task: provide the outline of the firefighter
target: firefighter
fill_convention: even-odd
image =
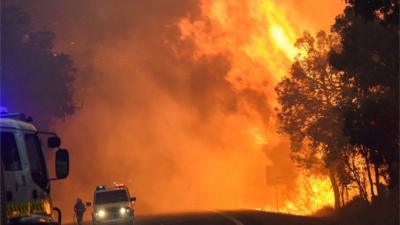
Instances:
[[[75,204],[74,209],[75,214],[77,223],[79,225],[83,224],[82,223],[84,212],[86,211],[86,207],[85,206],[80,198],[78,198]]]

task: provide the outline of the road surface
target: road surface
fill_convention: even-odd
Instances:
[[[157,215],[149,215],[145,216],[137,215],[135,221],[135,225],[333,225],[324,219],[319,218],[305,217],[273,213],[258,211],[248,210],[246,211],[214,211],[198,213],[171,214]],[[90,220],[83,225],[91,225]]]

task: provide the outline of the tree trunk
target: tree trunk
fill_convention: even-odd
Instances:
[[[380,196],[381,195],[381,191],[379,179],[379,168],[377,163],[375,163],[374,166],[375,180],[375,184],[377,192],[377,196]]]
[[[342,184],[341,187],[341,194],[340,192],[341,198],[341,206],[342,208],[345,204],[344,193],[345,195],[345,188]]]
[[[368,200],[368,198],[366,194],[366,192],[364,188],[361,180],[357,180],[356,182],[359,190],[359,196],[363,198],[364,200]]]
[[[366,166],[368,178],[370,186],[371,192],[371,201],[375,196],[373,184],[373,180],[371,174],[370,168],[370,164],[368,159],[366,159]]]
[[[356,183],[358,187],[360,196],[361,197],[366,200],[368,200],[368,199],[365,188],[365,182],[363,186],[362,176],[361,178],[359,171],[355,164],[355,161],[354,156],[351,160],[352,162],[352,166],[349,168],[351,169],[354,176],[354,180]]]
[[[367,186],[366,182],[367,184],[366,178],[365,171],[363,171],[362,176],[362,184],[364,192],[364,199],[368,201],[368,197]]]
[[[340,208],[340,195],[338,185],[336,179],[336,175],[334,167],[331,166],[329,169],[329,173],[330,179],[332,186],[334,194],[335,202],[335,207],[336,209]]]

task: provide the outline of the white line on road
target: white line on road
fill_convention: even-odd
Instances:
[[[242,222],[232,216],[229,215],[222,212],[217,211],[213,211],[213,212],[222,216],[231,221],[236,225],[245,225]]]

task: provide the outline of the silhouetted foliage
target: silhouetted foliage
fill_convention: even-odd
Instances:
[[[373,179],[373,174],[385,173],[383,163],[393,156],[383,149],[392,150],[389,145],[393,143],[393,133],[385,132],[383,125],[387,128],[392,129],[389,123],[394,122],[383,116],[394,112],[389,108],[394,105],[381,100],[389,91],[379,87],[390,84],[383,78],[380,85],[364,88],[358,82],[366,77],[359,78],[340,67],[334,68],[329,62],[328,58],[332,50],[331,55],[343,52],[344,47],[338,35],[328,35],[320,31],[315,38],[307,33],[297,41],[296,45],[302,52],[293,64],[290,74],[277,85],[276,90],[281,107],[278,111],[278,117],[280,121],[280,131],[290,135],[292,155],[299,165],[307,169],[317,169],[321,164],[328,170],[335,196],[336,207],[343,205],[352,198],[348,196],[349,190],[358,189],[359,196],[365,200],[376,197],[375,190],[380,188],[379,178]],[[374,66],[372,62],[367,66],[361,65],[357,58],[351,58],[347,62],[354,60],[354,64],[366,72]],[[380,111],[380,107],[372,108],[378,104],[387,111]],[[367,98],[361,94],[369,93]],[[387,106],[380,105],[380,100]],[[367,84],[372,81],[363,81]],[[375,173],[370,171],[373,167]],[[371,99],[375,100],[372,105]],[[304,143],[308,144],[305,148]]]
[[[46,128],[50,127],[53,120],[58,119],[62,119],[74,112],[73,93],[72,84],[76,70],[71,59],[68,55],[61,53],[57,53],[52,50],[55,34],[45,29],[37,31],[32,31],[29,15],[20,8],[13,6],[1,7],[1,104],[9,108],[10,111],[17,111],[24,112],[33,116],[35,122],[42,128]]]
[[[342,82],[350,84],[343,94],[344,98],[343,104],[344,108],[343,113],[345,121],[344,131],[349,138],[351,144],[365,147],[369,149],[369,156],[372,163],[381,168],[380,174],[385,175],[385,168],[388,168],[388,174],[390,178],[390,187],[398,186],[399,124],[399,48],[398,23],[383,25],[379,19],[371,20],[367,11],[382,11],[388,14],[393,14],[392,10],[399,6],[397,1],[391,4],[392,9],[388,10],[382,1],[377,1],[380,5],[361,10],[360,8],[367,7],[360,1],[352,1],[355,8],[347,7],[342,15],[337,18],[332,30],[341,36],[341,49],[332,51],[330,55],[330,62],[335,69],[343,72]],[[359,12],[363,16],[358,16],[355,12]]]
[[[336,169],[340,158],[341,150],[346,146],[347,142],[345,138],[342,134],[342,126],[343,122],[340,109],[342,84],[341,81],[341,74],[334,70],[329,64],[327,58],[329,50],[337,45],[338,41],[335,37],[328,35],[324,32],[320,32],[314,37],[307,33],[297,41],[296,46],[303,52],[292,66],[290,74],[277,85],[276,90],[281,107],[278,112],[278,117],[281,123],[280,130],[290,136],[293,156],[296,161],[303,167],[310,168],[314,165],[320,163],[329,170],[329,174],[334,190],[336,207],[340,206],[338,183],[336,179]],[[303,143],[308,143],[308,147],[304,147]]]
[[[343,14],[337,17],[336,22],[332,27],[333,35],[327,35],[323,32],[318,33],[315,38],[307,33],[296,44],[302,53],[293,64],[290,74],[277,85],[276,90],[281,108],[277,109],[280,122],[280,131],[289,135],[294,159],[304,168],[309,169],[321,163],[328,169],[334,191],[336,207],[340,201],[344,205],[356,197],[369,206],[368,200],[374,201],[387,197],[382,180],[386,180],[390,188],[397,190],[399,171],[398,163],[399,157],[399,44],[398,21],[393,19],[398,13],[398,1],[368,1],[348,0],[349,6],[345,9]],[[398,201],[395,200],[395,208],[398,209]],[[352,189],[358,189],[358,196]],[[304,142],[309,145],[304,148]],[[391,191],[396,195],[397,191]]]
[[[356,197],[345,206],[336,212],[336,215],[333,216],[334,220],[336,220],[334,224],[340,224],[363,225],[398,225],[399,221],[398,210],[394,210],[392,203],[392,200],[388,197],[380,198],[379,201],[372,205],[364,199]]]
[[[381,22],[384,24],[399,24],[399,8],[400,0],[346,0],[347,3],[352,6],[356,14],[361,16],[365,20],[370,22],[375,21]]]

